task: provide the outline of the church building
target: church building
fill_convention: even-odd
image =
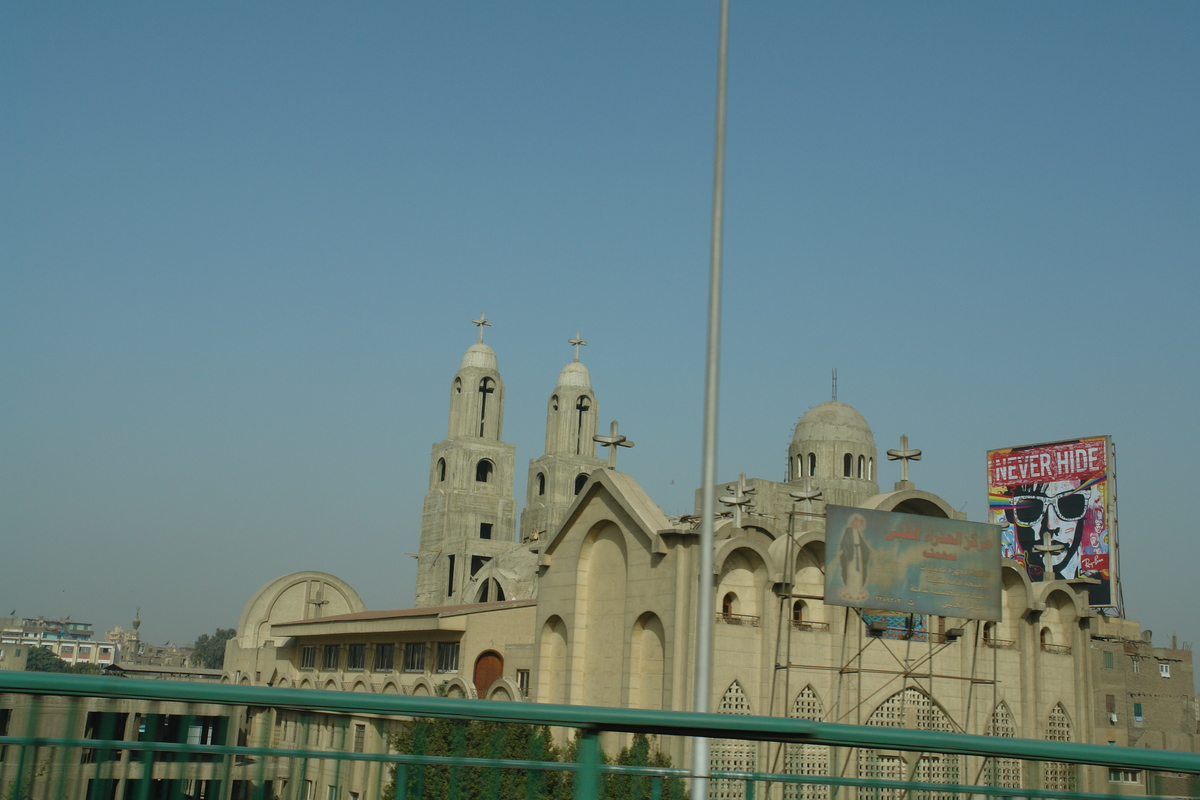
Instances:
[[[695,513],[669,518],[631,475],[615,470],[615,452],[624,437],[598,433],[598,395],[579,356],[580,338],[548,397],[544,452],[528,463],[528,490],[519,517],[514,496],[515,446],[502,440],[506,396],[496,354],[482,339],[487,320],[480,315],[478,340],[468,348],[450,386],[448,437],[433,445],[421,525],[414,607],[372,612],[343,580],[321,572],[294,573],[266,584],[248,603],[226,653],[225,680],[234,683],[675,710],[691,709],[696,630],[704,624],[714,627],[711,708],[724,713],[784,716],[838,722],[1050,740],[1197,749],[1190,652],[1149,646],[1136,622],[1104,616],[1091,607],[1083,581],[1031,581],[1021,565],[1006,560],[1002,567],[1002,618],[995,622],[861,610],[824,603],[825,504],[964,520],[943,498],[908,479],[907,463],[921,456],[905,442],[886,455],[904,464],[901,481],[883,491],[877,475],[879,454],[870,425],[846,403],[824,402],[805,413],[793,430],[786,482],[744,476],[721,484],[714,556],[714,619],[698,619],[699,496]],[[714,768],[925,780],[1059,790],[1111,791],[1104,770],[998,761],[984,765],[976,758],[731,741],[713,742]],[[1162,700],[1160,717],[1149,720],[1126,686],[1131,658],[1160,680],[1142,689]],[[686,741],[661,743],[677,764],[686,763]],[[387,731],[371,728],[370,740],[380,747]],[[608,462],[596,457],[597,442],[610,448]],[[980,459],[961,453],[965,470]]]

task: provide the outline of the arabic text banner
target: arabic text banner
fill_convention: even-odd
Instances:
[[[994,525],[907,514],[828,505],[826,535],[825,603],[835,605],[994,621],[1001,619],[1000,576],[1000,529]]]

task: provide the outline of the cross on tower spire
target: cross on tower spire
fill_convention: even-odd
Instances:
[[[922,451],[918,449],[909,449],[908,436],[903,434],[900,438],[900,449],[891,449],[887,450],[887,459],[892,461],[897,460],[901,461],[901,484],[909,484],[908,471],[908,461],[921,461]],[[910,484],[903,487],[904,488],[912,488]],[[901,488],[897,483],[897,489]]]
[[[569,339],[569,344],[573,345],[575,352],[574,361],[579,362],[579,347],[589,344],[580,337],[580,332],[577,331],[574,339]]]
[[[609,458],[608,469],[615,470],[617,447],[633,447],[634,443],[630,441],[623,435],[618,435],[618,423],[614,419],[610,426],[610,435],[604,436],[598,434],[593,436],[593,440],[604,446],[609,448],[608,454]]]
[[[835,403],[837,400],[837,372],[836,368],[832,368],[832,399]]]
[[[483,335],[483,330],[485,326],[490,326],[493,324],[487,320],[484,312],[481,312],[479,319],[472,320],[472,323],[479,327],[479,335],[478,342],[482,344],[484,340]]]

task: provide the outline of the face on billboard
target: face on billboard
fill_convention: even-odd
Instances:
[[[1093,606],[1111,605],[1111,555],[1114,545],[1109,510],[1111,488],[1109,443],[1106,437],[1085,439],[992,451],[988,454],[989,482],[989,503],[992,521],[1007,526],[1002,543],[1002,554],[1022,564],[1033,581],[1088,578],[1097,582],[1088,588]]]
[[[1052,569],[1056,578],[1073,577],[1079,573],[1079,559],[1084,530],[1083,522],[1090,506],[1090,492],[1075,481],[1056,481],[1051,483],[1018,485],[1013,487],[1010,507],[1005,512],[1008,522],[1013,525],[1022,548],[1029,556],[1030,561],[1048,571]]]

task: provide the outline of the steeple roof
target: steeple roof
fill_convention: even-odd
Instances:
[[[562,387],[577,387],[591,391],[590,372],[580,361],[574,361],[567,364],[561,371],[557,382],[557,386]]]
[[[462,361],[461,368],[474,367],[498,371],[496,355],[490,346],[478,341],[467,349]]]

